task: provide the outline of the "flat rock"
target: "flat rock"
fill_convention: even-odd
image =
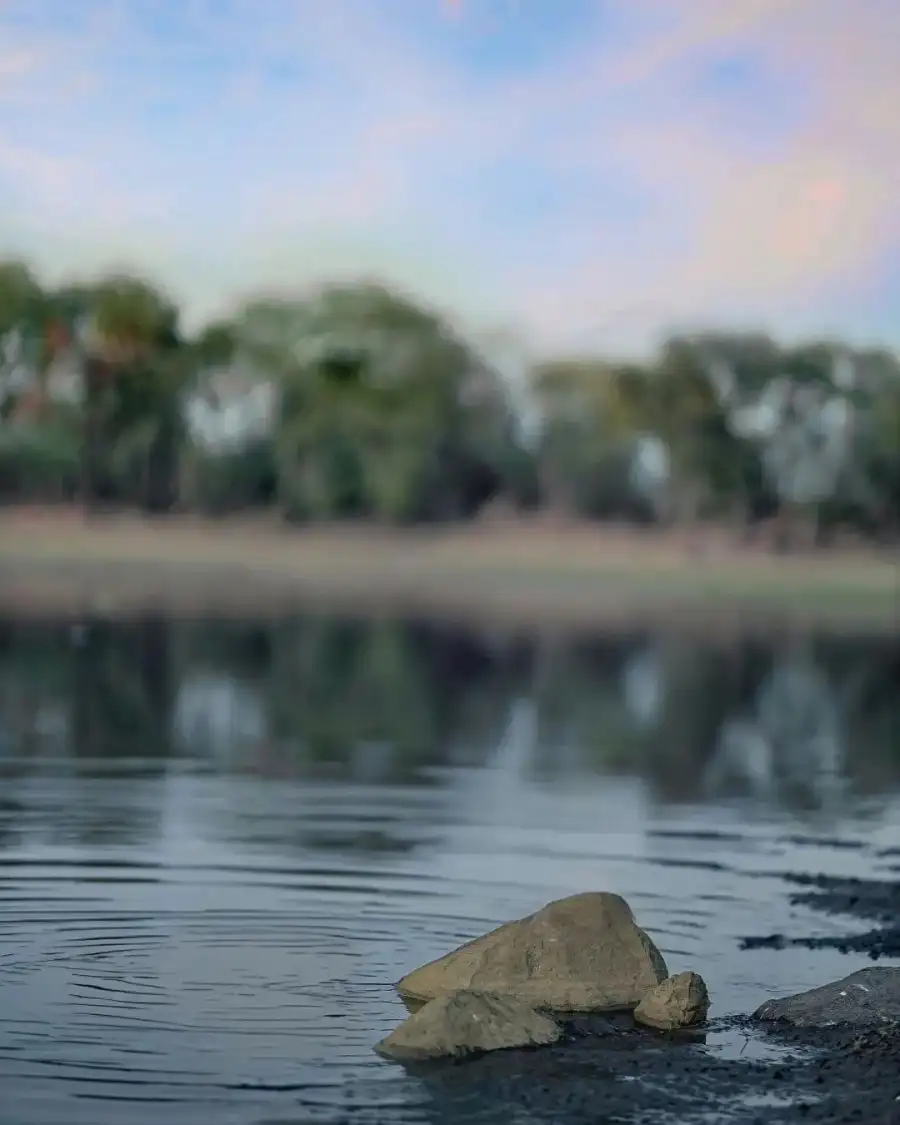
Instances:
[[[391,1034],[377,1044],[375,1050],[384,1057],[401,1062],[412,1062],[513,1048],[552,1044],[562,1036],[562,1030],[553,1020],[514,998],[474,992],[460,992],[432,1000],[413,1013]]]
[[[702,978],[694,972],[682,972],[666,979],[646,993],[635,1009],[633,1015],[636,1021],[650,1027],[665,1030],[696,1026],[705,1022],[709,1007],[709,997],[706,985]]]
[[[783,1020],[797,1027],[825,1027],[843,1024],[869,1026],[887,1023],[900,1023],[900,968],[870,967],[858,971],[836,982],[787,997],[767,1001],[754,1014],[752,1018],[765,1021]]]
[[[638,927],[627,903],[620,896],[609,893],[585,893],[555,901],[526,918],[505,924],[410,973],[396,985],[408,1008],[463,989],[512,996],[531,1007],[556,1012],[598,1012],[634,1009],[645,994],[668,976],[664,959],[648,935]]]

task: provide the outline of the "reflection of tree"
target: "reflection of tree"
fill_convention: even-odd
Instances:
[[[839,800],[847,782],[857,789],[875,792],[897,784],[900,754],[892,751],[900,724],[896,645],[879,650],[874,642],[847,638],[787,647],[737,637],[727,641],[669,635],[644,641],[621,637],[591,644],[556,642],[539,645],[534,665],[533,686],[538,734],[532,773],[546,775],[584,771],[635,773],[644,776],[660,800],[693,802],[735,793],[749,793],[759,800],[798,809]]]
[[[173,733],[180,751],[189,755],[210,754],[222,764],[234,764],[240,761],[243,752],[254,752],[266,740],[266,721],[264,700],[254,686],[243,683],[228,674],[201,669],[186,671],[178,688],[173,717]]]
[[[159,812],[134,775],[146,774],[168,751],[165,723],[170,691],[170,626],[158,619],[130,623],[0,622],[0,733],[5,807],[0,808],[0,831],[15,833],[15,818],[29,812],[29,830],[40,832],[52,843],[119,844],[150,838],[158,831]],[[47,784],[37,789],[27,809],[17,803],[12,778],[43,771]]]
[[[22,758],[45,754],[56,756],[66,752],[70,734],[72,717],[71,651],[68,630],[63,626],[51,626],[35,623],[28,626],[4,622],[0,624],[0,759],[8,757]]]
[[[96,619],[86,623],[79,645],[72,647],[73,677],[73,750],[77,758],[131,758],[162,759],[169,753],[171,674],[169,646],[172,628],[161,621],[150,619],[134,623],[115,623]]]
[[[746,716],[729,718],[721,728],[715,754],[706,771],[706,783],[714,793],[739,785],[764,798],[783,793],[803,803],[829,804],[839,790],[843,766],[841,716],[835,686],[805,652],[787,652],[778,656]]]
[[[465,728],[470,739],[484,720],[483,708],[497,697],[494,666],[482,643],[463,634],[402,622],[321,621],[283,627],[276,631],[276,654],[270,698],[276,739],[290,738],[309,765],[351,772],[358,780],[401,780],[418,776],[422,766],[443,764],[452,744],[458,744]]]
[[[510,720],[510,712],[520,698],[531,695],[534,644],[517,638],[475,644],[473,638],[458,637],[455,649],[451,646],[436,672],[444,697],[452,733],[448,746],[448,764],[452,766],[473,767],[483,766],[503,738]]]
[[[295,739],[297,751],[309,765],[353,771],[354,762],[364,773],[373,756],[380,760],[376,776],[392,776],[427,760],[441,740],[440,717],[434,706],[426,669],[415,657],[408,634],[397,624],[385,622],[374,624],[313,622],[301,628],[278,630],[270,697],[274,736]]]
[[[491,761],[526,785],[561,776],[617,773],[643,777],[662,801],[698,801],[738,792],[797,808],[840,799],[846,779],[857,791],[880,792],[896,784],[900,772],[897,644],[821,638],[787,649],[736,638],[612,635],[594,639],[486,637],[416,622],[284,618],[269,622],[88,622],[75,633],[67,625],[0,624],[0,755],[25,768],[38,757],[71,755],[87,783],[99,759],[161,763],[174,750],[183,756],[212,758],[218,769],[276,777],[323,776],[370,786],[441,782],[433,767],[481,767]],[[353,834],[352,839],[369,849],[393,841]]]
[[[894,639],[856,643],[821,643],[819,657],[828,668],[839,699],[845,767],[855,790],[860,793],[882,795],[896,785],[900,764],[900,695],[897,689],[900,678],[900,647]]]
[[[622,689],[626,710],[639,729],[652,730],[658,726],[664,710],[666,685],[665,668],[655,646],[649,646],[626,658],[622,674]]]
[[[626,771],[633,767],[639,747],[639,738],[630,720],[620,688],[620,680],[623,658],[629,647],[628,639],[610,638],[590,643],[568,644],[560,640],[545,640],[537,649],[534,671],[534,696],[537,708],[537,742],[535,770],[550,775],[579,768],[606,772]]]
[[[896,689],[899,654],[895,645],[847,641],[809,642],[785,647],[772,656],[770,667],[747,706],[733,708],[720,731],[715,754],[704,775],[706,790],[712,794],[748,791],[759,799],[801,808],[830,808],[840,802],[845,791],[880,793],[897,785],[900,765],[897,736],[900,725],[900,701]]]
[[[715,745],[721,725],[746,692],[747,679],[753,675],[753,652],[740,647],[728,648],[713,642],[671,636],[658,643],[656,657],[660,684],[661,705],[655,724],[643,733],[645,769],[659,795],[670,801],[692,801],[698,798],[698,778]]]
[[[507,663],[492,654],[488,645],[464,633],[409,622],[287,618],[270,624],[208,623],[186,629],[181,647],[182,679],[175,719],[181,745],[206,752],[216,743],[221,760],[255,772],[284,775],[308,772],[350,777],[365,784],[421,777],[420,766],[443,764],[452,746],[483,742],[476,755],[483,761],[498,726],[482,725],[491,709],[502,714],[505,689],[495,676]]]

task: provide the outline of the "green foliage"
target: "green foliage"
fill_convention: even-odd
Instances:
[[[33,328],[42,321],[45,305],[45,298],[41,286],[27,265],[19,261],[0,262],[0,336],[11,329],[18,328]]]
[[[655,363],[644,367],[606,364],[591,358],[543,363],[532,376],[544,423],[539,454],[545,499],[587,515],[635,515],[634,483],[627,470],[635,435],[652,433],[665,440],[671,467],[665,509],[671,518],[758,518],[776,511],[780,501],[762,460],[766,442],[749,438],[735,427],[735,413],[755,403],[785,376],[794,386],[810,389],[821,403],[842,397],[854,412],[852,446],[834,485],[816,504],[817,514],[871,529],[897,519],[898,507],[894,473],[896,436],[892,429],[890,404],[900,382],[897,359],[886,352],[854,353],[836,343],[816,342],[784,350],[762,334],[677,336],[665,342]],[[855,387],[839,387],[834,382],[835,362],[846,355],[857,377]],[[790,413],[778,426],[794,425]]]
[[[445,512],[464,514],[472,503],[467,486],[480,472],[488,495],[502,480],[504,468],[512,463],[511,413],[497,374],[438,316],[379,285],[330,287],[304,302],[258,302],[246,308],[236,322],[239,345],[262,368],[278,376],[283,396],[278,439],[279,489],[285,511],[291,518],[308,519],[368,516],[387,522],[405,522]],[[456,472],[444,471],[449,460]]]
[[[218,453],[208,453],[194,447],[187,447],[182,458],[181,501],[188,509],[208,515],[222,515],[244,509],[272,505],[276,494],[276,472],[274,443],[270,440],[258,440],[237,451]]]
[[[67,499],[74,495],[79,473],[80,459],[80,443],[78,431],[58,420],[38,425],[30,424],[0,425],[0,500],[55,501]]]
[[[110,354],[116,359],[147,356],[176,345],[178,333],[178,311],[164,294],[146,281],[125,275],[114,275],[100,281],[84,293],[85,303],[91,317],[94,336],[92,343],[101,354]]]
[[[638,365],[610,364],[594,359],[574,359],[546,363],[535,371],[535,383],[544,421],[539,454],[545,499],[589,517],[636,516],[647,518],[652,508],[629,484],[629,468],[636,435],[657,432],[660,426],[660,396],[654,372]]]
[[[763,333],[700,333],[669,338],[651,362],[625,365],[593,356],[548,358],[533,367],[528,388],[539,415],[539,439],[526,444],[508,383],[442,314],[380,284],[328,285],[300,297],[261,297],[188,339],[180,332],[178,309],[168,295],[141,277],[120,274],[45,291],[25,263],[0,262],[0,337],[17,329],[44,400],[26,402],[32,424],[19,417],[2,441],[3,486],[9,496],[68,495],[78,478],[88,495],[164,510],[179,494],[183,503],[213,513],[276,501],[291,520],[371,519],[389,524],[467,518],[496,496],[520,507],[554,505],[594,518],[751,520],[795,507],[820,525],[844,523],[879,534],[900,527],[900,362],[885,350],[854,351],[829,340],[783,348]],[[784,400],[773,437],[735,420],[787,382],[822,403],[842,397],[852,413],[852,434],[819,477],[785,482],[797,453],[828,437],[804,435],[794,421],[802,395]],[[184,402],[194,388],[228,395],[257,381],[275,388],[278,407],[269,432],[249,429],[223,452],[199,447],[184,425]],[[77,419],[63,423],[59,405],[48,401],[59,347],[84,374],[85,394]],[[667,476],[634,471],[648,437],[666,450]],[[848,356],[857,378],[853,388],[835,384],[835,362]],[[16,395],[2,395],[5,420],[16,414]],[[68,341],[49,330],[54,324],[68,328]]]
[[[348,749],[371,743],[390,745],[400,759],[410,764],[426,757],[442,740],[438,722],[440,712],[433,699],[439,687],[418,654],[406,628],[395,623],[382,623],[366,629],[355,623],[344,626],[326,623],[309,625],[297,638],[295,629],[285,628],[275,640],[278,675],[272,679],[272,712],[276,731],[281,734],[294,729],[302,716],[306,755],[316,762],[335,762],[346,756]]]
[[[195,366],[211,368],[229,364],[233,359],[237,350],[237,340],[235,328],[227,322],[215,322],[205,327],[191,346]]]

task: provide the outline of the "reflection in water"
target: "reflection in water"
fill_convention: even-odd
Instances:
[[[177,690],[173,722],[173,743],[183,755],[209,754],[226,764],[239,759],[244,748],[251,753],[266,742],[266,715],[264,701],[254,688],[218,671],[187,672]]]
[[[0,624],[0,753],[18,763],[63,759],[116,762],[141,758],[150,770],[172,760],[269,776],[332,776],[370,784],[423,784],[435,768],[490,765],[511,781],[514,775],[560,777],[585,771],[640,776],[656,802],[701,802],[710,797],[746,796],[766,804],[828,812],[862,794],[883,795],[900,780],[900,755],[893,735],[900,726],[897,643],[809,638],[802,643],[731,645],[624,635],[582,642],[490,640],[416,624],[311,621],[171,623],[154,620],[133,623],[87,622],[77,631],[60,624]]]
[[[655,647],[648,646],[626,660],[622,677],[623,702],[629,714],[640,729],[653,729],[659,722],[664,708],[665,671],[659,660]]]
[[[706,778],[713,793],[727,786],[729,778],[745,782],[757,797],[776,799],[781,794],[807,801],[826,810],[839,801],[844,785],[844,752],[846,744],[837,685],[832,683],[826,672],[811,660],[809,653],[778,655],[745,717],[728,719],[722,726],[714,756],[707,769]]]
[[[497,923],[578,889],[605,888],[625,894],[676,970],[702,967],[719,1015],[750,1009],[763,997],[843,975],[854,967],[833,950],[738,951],[738,938],[751,932],[788,932],[793,920],[778,874],[799,869],[853,874],[893,839],[900,779],[900,644],[814,636],[785,645],[622,634],[584,639],[478,637],[421,623],[283,620],[269,622],[82,622],[0,622],[0,1078],[10,1119],[22,1125],[83,1121],[96,1125],[231,1122],[437,1121],[442,1113],[421,1082],[375,1060],[370,1048],[402,1015],[389,984],[405,971]],[[830,849],[826,835],[859,847]],[[806,930],[828,922],[810,915]]]

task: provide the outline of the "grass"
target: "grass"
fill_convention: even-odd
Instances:
[[[154,521],[127,516],[84,518],[79,512],[10,510],[0,516],[0,609],[38,612],[131,611],[154,606],[177,612],[282,612],[288,608],[425,613],[517,626],[599,627],[643,622],[706,627],[715,622],[745,626],[822,626],[898,632],[900,556],[846,549],[784,557],[736,546],[723,537],[707,536],[700,551],[697,542],[665,533],[581,526],[557,527],[539,523],[393,532],[356,527],[292,530],[262,518],[209,521],[180,517]]]

